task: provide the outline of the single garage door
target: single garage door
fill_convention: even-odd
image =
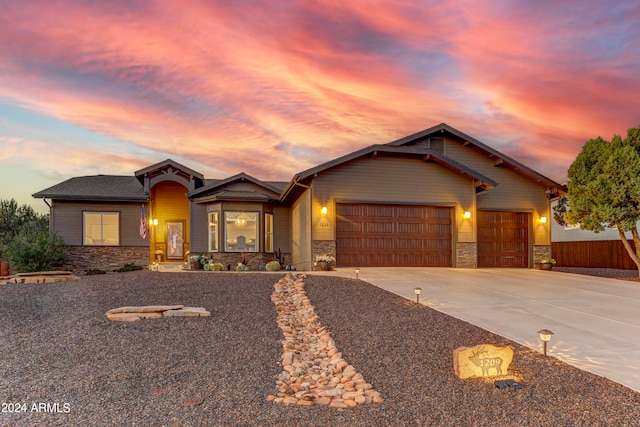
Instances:
[[[517,212],[483,211],[478,211],[478,267],[528,268],[529,250],[529,214]]]
[[[376,204],[337,204],[336,237],[336,263],[340,266],[432,266],[452,267],[451,208],[443,207],[384,205]]]

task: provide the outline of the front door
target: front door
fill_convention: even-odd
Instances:
[[[166,238],[166,260],[184,260],[184,233],[185,225],[184,221],[167,221]]]

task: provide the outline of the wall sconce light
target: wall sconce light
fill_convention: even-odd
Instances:
[[[360,268],[358,267],[355,268],[355,274],[357,280],[360,272]]]
[[[546,329],[542,329],[537,332],[539,334],[540,338],[543,342],[544,347],[543,352],[544,352],[544,356],[547,356],[547,343],[551,340],[551,336],[555,334],[551,331]]]
[[[416,287],[415,289],[414,287],[414,292],[416,296],[416,303],[419,303],[419,297],[421,293],[422,289],[420,287]]]
[[[547,222],[547,217],[545,216],[541,216],[539,222],[542,224],[546,224]]]
[[[471,212],[469,211],[465,211],[464,214],[464,218],[466,219],[470,219],[471,217]]]
[[[156,226],[158,225],[158,219],[156,218],[155,217],[152,221],[153,225]]]
[[[328,211],[327,207],[325,206],[324,205],[321,209],[321,214],[322,216],[326,216]]]

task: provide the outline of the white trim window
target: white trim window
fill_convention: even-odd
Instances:
[[[231,211],[224,211],[225,225],[225,252],[255,252],[259,251],[258,238],[258,232],[259,228],[258,224],[259,216],[259,212]]]
[[[119,246],[119,212],[83,212],[83,245],[90,246]]]
[[[274,252],[273,233],[273,214],[269,213],[265,213],[265,223],[264,230],[265,234],[264,239],[264,252]]]
[[[208,214],[208,252],[216,252],[219,250],[218,243],[219,239],[218,238],[218,229],[219,225],[218,216],[218,212],[212,212]]]

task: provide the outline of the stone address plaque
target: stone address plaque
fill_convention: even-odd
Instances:
[[[510,346],[504,347],[499,347],[489,344],[483,344],[472,347],[459,347],[454,350],[453,355],[454,372],[460,379],[473,378],[480,378],[506,375],[509,367],[513,359],[513,350]]]

